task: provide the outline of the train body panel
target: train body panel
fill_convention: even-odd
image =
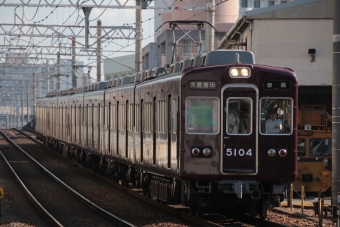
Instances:
[[[101,153],[100,151],[100,147],[99,147],[101,139],[101,130],[100,130],[102,126],[100,124],[102,121],[103,112],[102,108],[104,105],[104,91],[93,91],[95,92],[90,92],[85,94],[84,99],[85,114],[85,118],[84,121],[87,127],[85,129],[85,133],[83,134],[87,134],[85,141],[85,148],[95,153]]]
[[[252,52],[217,50],[188,60],[186,65],[190,65],[194,59],[198,67],[183,68],[183,64],[174,63],[164,73],[164,68],[151,70],[110,81],[110,86],[106,85],[105,89],[77,94],[42,98],[37,101],[38,111],[37,121],[38,137],[46,141],[48,145],[105,174],[112,176],[114,180],[128,186],[128,181],[142,188],[144,193],[166,202],[175,202],[201,208],[223,203],[238,204],[241,209],[253,214],[265,215],[267,201],[271,198],[275,200],[283,194],[285,184],[295,180],[297,173],[296,157],[297,123],[297,79],[293,71],[285,68],[255,65]],[[51,131],[49,121],[55,100],[57,100],[56,123]],[[183,72],[178,72],[177,66],[181,67]]]
[[[209,69],[197,69],[199,68],[186,71],[182,78],[181,85],[181,114],[181,153],[180,174],[185,179],[190,179],[195,175],[199,175],[201,179],[208,179],[214,176],[217,180],[220,175],[220,143],[221,139],[219,113],[221,109],[220,97],[221,97],[220,71],[213,68],[211,72]],[[211,149],[211,154],[207,156],[200,154],[195,157],[192,153],[193,148],[207,148]],[[208,83],[208,87],[212,82],[215,86],[204,89],[191,88],[191,84],[204,83]]]

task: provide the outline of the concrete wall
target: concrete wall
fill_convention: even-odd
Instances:
[[[252,49],[256,57],[256,63],[263,64],[288,67],[296,71],[300,85],[332,85],[332,45],[333,23],[333,19],[324,19],[306,20],[302,19],[296,20],[283,20],[254,20],[252,36]],[[307,53],[310,48],[316,49],[315,62],[311,62],[311,56]],[[243,37],[250,36],[249,29],[244,32]]]

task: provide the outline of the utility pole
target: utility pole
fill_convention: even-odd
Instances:
[[[20,99],[20,97],[18,94],[18,122],[17,127],[20,127],[20,111],[19,107],[20,101],[19,103]]]
[[[339,166],[340,156],[339,154],[340,150],[340,133],[338,133],[340,129],[340,97],[339,99],[340,91],[340,8],[340,1],[334,0],[333,26],[333,65],[332,88],[332,164],[333,170],[331,175],[332,177],[332,195],[333,217],[337,217],[336,222],[338,227],[339,227],[339,203],[340,181],[340,164]]]
[[[55,90],[60,90],[60,81],[61,73],[60,62],[61,64],[60,57],[60,52],[57,52],[57,89]]]
[[[29,116],[29,83],[27,83],[27,123],[30,121]]]
[[[142,55],[142,39],[143,39],[141,22],[142,18],[142,10],[137,7],[141,5],[141,1],[139,0],[137,0],[136,3],[137,8],[136,9],[136,29],[135,38],[136,42],[135,49],[135,72],[139,72],[142,68],[141,66],[142,62],[141,63]]]
[[[101,80],[101,65],[102,57],[101,44],[102,28],[102,24],[101,20],[97,20],[97,37],[98,35],[97,42],[97,82],[100,82]]]
[[[85,15],[85,48],[88,48],[89,46],[89,19],[90,13],[92,9],[92,7],[82,7],[82,9]]]
[[[21,127],[25,126],[24,125],[24,112],[23,108],[24,104],[24,91],[22,91],[21,106]]]
[[[205,29],[205,51],[207,52],[211,51],[215,49],[215,33],[214,29],[210,26],[206,26]],[[206,3],[207,8],[206,11],[206,20],[212,24],[214,27],[215,25],[215,13],[216,7],[215,0],[207,0]]]
[[[76,66],[76,60],[75,62],[76,56],[76,44],[75,37],[73,37],[72,42],[72,88],[75,88],[77,86],[76,81],[76,68],[75,64]]]
[[[36,83],[37,79],[37,75],[38,74],[34,73],[34,94],[33,98],[34,98],[33,104],[33,108],[32,115],[35,116],[36,99],[37,89],[36,91],[37,87],[37,81]]]

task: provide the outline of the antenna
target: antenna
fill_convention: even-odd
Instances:
[[[239,58],[239,54],[237,53],[235,53],[235,61],[236,63],[240,63]]]

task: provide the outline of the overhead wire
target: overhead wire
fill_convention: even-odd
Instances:
[[[153,19],[160,16],[168,11],[173,9],[174,6],[178,4],[177,0],[170,7],[162,12],[155,16],[142,21],[140,22],[143,23],[148,21],[150,22],[152,18]],[[81,5],[88,1],[82,1],[75,10],[61,25],[65,25],[68,20],[73,16],[75,12],[78,12],[78,15],[77,20],[82,17],[79,14],[80,9],[79,11]],[[110,55],[111,56],[122,51],[122,50],[135,44],[135,42],[134,42],[125,46],[121,45],[118,45],[122,47],[108,56],[103,55],[104,58],[110,59]],[[61,27],[57,28],[59,29],[54,29],[52,26],[51,30],[71,40],[73,38],[71,38],[66,35],[65,35],[58,31]],[[36,46],[41,43],[45,42],[48,38],[52,38],[51,42],[53,42],[54,37],[46,37],[36,44]],[[202,14],[205,11],[202,11],[202,12],[191,17],[185,20],[189,20]],[[118,44],[113,42],[109,41],[108,42],[102,49],[106,48],[107,46],[111,44],[115,44],[117,45]],[[94,19],[90,20],[92,21],[95,20],[99,18],[103,15],[106,10],[106,8],[99,16]],[[158,34],[158,33],[153,34],[155,35],[150,35],[147,37],[141,40],[145,40],[154,36]],[[58,7],[57,5],[54,10],[45,18],[48,18]],[[91,62],[88,62],[87,64],[88,68],[91,64],[97,62],[95,61]],[[216,7],[221,4],[225,2],[226,1],[222,1],[219,3],[217,3]],[[135,24],[137,23],[126,23],[122,25],[128,25]],[[35,14],[31,20],[33,20],[35,17],[38,10],[38,8]],[[77,44],[84,46],[82,43],[76,41]],[[40,20],[42,21],[36,21],[33,23],[39,23],[45,20]],[[31,48],[29,44],[27,44],[27,48]],[[60,5],[62,0],[61,0],[58,5]],[[77,60],[79,60],[80,56],[79,56]],[[92,56],[94,55],[90,55],[88,56]],[[26,16],[25,17],[27,20]],[[118,35],[118,30],[117,33]],[[58,40],[60,39],[59,37]]]

